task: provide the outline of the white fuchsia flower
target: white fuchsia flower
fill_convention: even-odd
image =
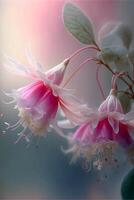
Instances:
[[[78,157],[82,157],[93,164],[100,170],[104,164],[113,164],[118,161],[114,156],[114,152],[116,151],[116,147],[119,147],[128,153],[129,159],[134,164],[134,140],[132,136],[132,132],[134,129],[134,110],[126,114],[123,113],[123,110],[120,102],[116,95],[117,91],[114,89],[112,89],[109,95],[100,106],[96,112],[93,117],[84,123],[77,129],[75,133],[69,136],[69,143],[73,146],[66,152],[73,152],[74,158]]]
[[[71,94],[70,95],[70,90],[63,87],[61,85],[67,66],[69,62],[69,58],[60,64],[45,72],[41,69],[41,66],[32,59],[32,62],[30,58],[31,65],[36,67],[35,69],[31,69],[31,72],[28,67],[23,66],[10,58],[8,59],[9,63],[6,67],[10,68],[10,66],[15,67],[18,71],[18,68],[23,70],[22,72],[24,76],[31,77],[34,81],[26,86],[12,92],[9,96],[14,98],[14,102],[16,103],[16,108],[18,109],[19,113],[20,120],[14,125],[7,127],[14,129],[21,125],[23,126],[23,130],[21,131],[19,139],[23,137],[27,139],[26,132],[27,128],[29,128],[33,134],[38,136],[42,136],[46,135],[47,130],[51,128],[55,128],[58,133],[62,135],[62,131],[58,128],[56,120],[56,115],[59,107],[67,118],[70,124],[76,125],[85,120],[84,114],[83,113],[87,110],[85,105],[81,105],[79,101]]]

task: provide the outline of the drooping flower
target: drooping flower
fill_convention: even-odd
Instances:
[[[134,112],[132,111],[124,115],[121,104],[117,97],[117,93],[116,89],[111,89],[110,93],[104,102],[100,106],[98,110],[94,114],[94,116],[84,123],[77,129],[75,133],[69,136],[69,143],[73,146],[66,152],[73,152],[73,158],[80,157],[84,158],[87,161],[92,162],[93,166],[96,166],[100,170],[105,164],[109,164],[109,165],[117,163],[117,158],[115,158],[114,154],[118,147],[127,153],[129,160],[134,164],[134,158],[133,160],[134,152],[134,140],[131,131],[134,130]]]
[[[85,120],[84,114],[83,114],[86,110],[86,105],[81,105],[79,101],[71,94],[69,89],[65,89],[61,84],[68,64],[70,59],[65,60],[60,64],[45,72],[44,72],[39,64],[35,60],[30,58],[30,65],[37,67],[30,70],[27,67],[23,66],[12,59],[8,59],[9,63],[6,67],[11,67],[9,66],[15,67],[18,71],[18,68],[22,70],[22,74],[33,79],[31,83],[26,86],[12,92],[9,96],[14,98],[14,101],[19,112],[19,117],[20,119],[15,125],[7,127],[14,129],[21,125],[23,126],[23,130],[21,131],[19,139],[24,136],[27,140],[27,134],[26,132],[29,128],[34,135],[42,136],[46,135],[47,129],[54,128],[60,134],[62,134],[61,130],[58,128],[56,120],[56,115],[59,108],[60,108],[67,118],[70,124],[76,125]],[[29,137],[29,131],[28,134]]]

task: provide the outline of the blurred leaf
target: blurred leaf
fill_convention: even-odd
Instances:
[[[131,49],[129,53],[128,52],[128,57],[131,63],[134,64],[134,49]]]
[[[130,111],[131,105],[131,100],[128,96],[127,94],[123,93],[118,93],[118,97],[121,103],[124,113],[126,113]]]
[[[118,24],[116,23],[111,22],[110,24],[110,22],[106,24],[103,25],[98,34],[99,35],[99,39],[101,47],[109,47],[115,45],[123,46],[128,49],[129,48],[132,41],[132,33],[130,28],[126,25],[119,23]]]
[[[126,48],[118,46],[112,46],[114,47],[110,47],[104,48],[101,50],[100,57],[103,61],[104,63],[108,64],[113,68],[117,69],[119,71],[127,71],[131,70],[129,68],[129,66],[127,54],[128,53],[126,49]]]
[[[124,179],[121,186],[121,192],[122,198],[123,200],[127,200],[134,199],[134,169],[132,169],[127,175]]]
[[[100,29],[98,33],[98,39],[100,43],[100,45],[102,48],[107,47],[113,46],[116,45],[120,45],[120,41],[119,38],[117,38],[113,33],[112,35],[112,31],[115,27],[116,25],[117,27],[117,22],[108,22],[104,24]]]
[[[115,30],[115,34],[116,32],[117,34],[121,39],[123,43],[126,48],[130,48],[129,47],[132,41],[132,34],[131,30],[127,25],[121,24],[117,26]]]
[[[65,27],[67,28],[70,33],[82,43],[87,44],[95,44],[94,34],[91,22],[90,21],[86,15],[77,7],[74,5],[70,3],[66,3],[64,8],[63,15]]]

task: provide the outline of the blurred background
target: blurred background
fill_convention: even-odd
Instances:
[[[121,199],[120,194],[120,184],[127,169],[122,167],[118,170],[113,170],[104,181],[99,181],[100,176],[103,180],[103,173],[99,175],[93,170],[87,173],[82,167],[80,163],[69,165],[71,156],[66,156],[61,152],[60,147],[62,145],[66,148],[66,143],[54,133],[49,134],[46,139],[42,139],[38,142],[35,137],[28,149],[24,140],[15,145],[14,143],[17,137],[15,132],[3,133],[4,127],[3,122],[6,121],[13,123],[17,120],[17,114],[13,109],[11,105],[6,106],[0,102],[0,113],[4,113],[0,123],[1,134],[0,141],[0,199],[38,199],[92,199]],[[30,43],[34,56],[41,62],[45,69],[48,69],[59,63],[75,51],[83,46],[77,41],[65,30],[62,19],[62,11],[64,4],[69,1],[61,0],[1,0],[0,3],[0,52],[1,59],[0,78],[0,89],[6,91],[23,86],[30,81],[7,72],[2,66],[3,60],[2,52],[10,56],[17,58],[20,62],[27,64],[25,53],[26,48]],[[73,0],[69,2],[77,4],[92,20],[96,34],[102,25],[109,21],[121,21],[129,24],[134,30],[133,23],[134,12],[133,14],[134,0]],[[95,73],[96,67],[92,64],[88,64],[68,86],[76,89],[77,96],[82,99],[90,105],[95,107],[99,105],[102,100],[95,79]],[[71,70],[94,52],[86,51],[76,60],[71,63],[67,75],[71,74]],[[109,75],[106,71],[101,73],[102,79],[106,95],[110,87],[108,80]],[[6,98],[1,92],[0,97],[1,101]],[[37,142],[39,143],[37,148]]]

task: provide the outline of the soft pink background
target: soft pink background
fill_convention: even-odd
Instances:
[[[43,65],[47,69],[57,64],[67,57],[75,51],[83,46],[68,33],[64,27],[62,20],[62,11],[65,1],[66,0],[1,0],[0,3],[1,33],[0,37],[1,43],[1,51],[11,56],[15,57],[22,62],[27,63],[25,56],[25,49],[30,42],[32,49],[35,56]],[[81,7],[92,20],[94,25],[94,29],[97,33],[102,24],[110,20],[118,20],[118,19],[126,21],[130,21],[128,16],[131,16],[133,12],[130,0],[127,8],[127,1],[113,0],[72,0],[71,2],[76,4]],[[95,66],[91,63],[86,66],[71,83],[70,87],[75,88],[79,97],[83,99],[91,105],[96,106],[102,101],[95,79]],[[2,90],[10,90],[14,88],[18,88],[27,83],[27,80],[24,79],[9,73],[1,67],[0,72],[1,76],[0,81]],[[91,187],[90,199],[97,198],[104,198],[105,193],[105,189],[102,191],[100,186],[93,183]],[[84,53],[78,60],[72,62],[68,71],[67,76],[71,73],[71,71],[77,67],[84,59],[91,55],[88,53]],[[103,83],[107,95],[107,90],[110,86],[109,82],[106,82],[107,77],[107,73],[102,73]],[[40,200],[40,192],[35,190],[34,198]],[[33,195],[33,191],[29,191],[29,187],[26,192],[31,198]],[[105,186],[111,187],[111,183],[109,180]],[[9,162],[10,164],[10,154],[7,147]],[[120,189],[115,187],[115,191]],[[7,193],[7,198],[11,198],[10,197]],[[107,199],[106,195],[104,199]],[[5,165],[7,165],[5,160]]]
[[[68,33],[64,27],[62,17],[62,10],[66,0],[18,0],[1,0],[1,6],[2,32],[1,36],[2,50],[7,54],[11,56],[15,57],[21,61],[27,63],[25,56],[25,48],[30,44],[34,55],[43,65],[47,69],[57,64],[67,57],[71,54],[78,49],[82,47],[82,45]],[[103,24],[109,20],[113,20],[116,19],[117,10],[118,6],[118,1],[110,0],[74,0],[70,2],[77,4],[91,19],[94,25],[94,29],[96,33]],[[76,92],[79,97],[83,99],[91,105],[95,106],[100,103],[102,99],[99,92],[96,84],[95,73],[95,67],[92,62],[91,64],[86,65],[84,70],[81,70],[77,77],[72,80],[73,88],[75,83]],[[3,80],[2,84],[4,88],[10,89],[10,87],[19,87],[22,83],[25,84],[25,81],[13,75],[12,76],[8,74],[4,71],[3,77],[5,77],[8,82]],[[69,72],[67,75],[68,76],[72,70],[76,68],[84,59],[90,56],[90,53],[84,53],[83,56],[78,59],[71,64]],[[96,86],[93,89],[92,85]]]

